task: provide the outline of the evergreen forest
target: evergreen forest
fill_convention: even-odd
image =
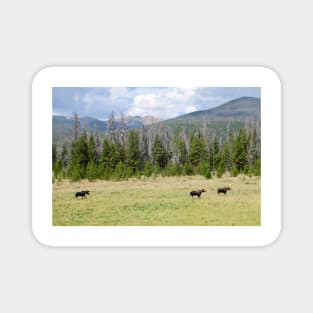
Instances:
[[[161,122],[149,127],[143,127],[136,129],[128,129],[122,115],[117,127],[113,112],[111,113],[105,135],[100,134],[97,129],[91,131],[79,124],[78,114],[73,115],[72,140],[64,142],[60,147],[54,142],[52,146],[52,160],[53,180],[69,179],[75,181],[82,179],[87,179],[91,181],[96,179],[111,180],[123,180],[132,177],[140,178],[160,175],[165,176],[196,175],[202,175],[209,179],[213,176],[220,177],[227,173],[234,177],[241,173],[248,175],[261,176],[261,143],[260,122],[256,120],[246,120],[240,128],[232,126],[232,120],[227,123],[223,137],[210,126],[210,121],[204,121],[196,126],[191,127],[187,123],[174,131],[165,123]]]

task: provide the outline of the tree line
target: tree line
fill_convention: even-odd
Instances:
[[[261,143],[259,122],[246,122],[245,126],[236,131],[232,130],[230,121],[227,128],[225,137],[215,135],[214,130],[209,131],[208,122],[204,121],[199,128],[191,128],[187,125],[174,133],[164,123],[139,129],[127,129],[123,114],[118,124],[116,123],[113,111],[107,123],[106,135],[102,139],[96,128],[95,133],[88,133],[85,126],[81,132],[77,113],[73,118],[73,140],[69,143],[64,142],[60,150],[54,142],[52,148],[52,161],[53,177],[58,179],[67,178],[75,181],[86,178],[90,180],[101,179],[109,180],[113,179],[117,180],[143,176],[147,177],[159,175],[166,176],[193,175],[199,174],[209,178],[213,176],[222,177],[224,173],[230,172],[232,176],[236,176],[240,173],[261,176]]]

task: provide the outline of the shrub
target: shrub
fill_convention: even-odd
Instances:
[[[81,179],[79,169],[76,167],[74,167],[71,172],[71,180],[74,181],[79,181]]]
[[[216,172],[216,176],[219,178],[221,178],[222,177],[224,173],[224,169],[222,167],[218,167]]]
[[[237,167],[234,165],[231,169],[231,176],[233,177],[237,177],[239,172],[238,171]]]
[[[114,171],[114,175],[113,175],[116,180],[119,180],[125,177],[125,168],[124,164],[120,161],[119,161]]]
[[[210,167],[207,172],[204,176],[208,179],[211,179],[212,177],[212,176],[211,172]]]
[[[149,162],[145,162],[144,167],[144,171],[143,169],[144,176],[149,177],[151,176],[153,172],[153,168],[152,164],[148,161]]]
[[[86,173],[87,179],[90,181],[92,181],[96,179],[96,168],[93,162],[89,162],[87,166]]]
[[[262,160],[258,159],[254,162],[252,169],[253,174],[256,176],[261,176],[261,161]]]
[[[186,175],[190,175],[189,176],[194,174],[194,168],[191,164],[189,161],[188,164],[187,162],[184,168],[184,172]]]

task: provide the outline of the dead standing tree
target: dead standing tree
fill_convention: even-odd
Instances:
[[[72,127],[73,135],[73,142],[77,142],[79,138],[80,134],[80,124],[78,116],[79,115],[75,112],[73,115],[73,129]]]
[[[112,111],[110,115],[108,120],[107,125],[106,135],[110,144],[115,144],[116,140],[115,139],[115,125],[114,112]]]
[[[125,145],[127,141],[128,130],[125,117],[124,117],[123,113],[121,113],[120,120],[120,122],[118,134],[118,141],[121,145],[125,146]]]
[[[258,120],[256,122],[256,154],[258,158],[261,158],[261,122],[262,121]]]
[[[149,141],[148,132],[144,125],[139,129],[139,143],[141,156],[142,156],[144,160],[148,160],[149,158]]]
[[[173,141],[168,128],[164,123],[163,121],[160,126],[159,133],[161,139],[162,137],[162,139],[165,149],[168,153],[169,158],[171,158],[172,152],[173,151],[172,142]]]
[[[99,163],[101,156],[101,152],[102,150],[100,137],[99,132],[97,121],[95,121],[95,146],[96,156],[96,160],[97,164]]]
[[[155,126],[151,126],[146,133],[147,146],[148,152],[149,160],[152,160],[152,151],[154,140],[156,134],[156,130]]]
[[[182,131],[182,140],[184,141],[187,151],[188,155],[190,151],[190,123],[188,119]]]
[[[209,138],[208,127],[208,123],[209,123],[206,117],[203,117],[201,127],[201,132],[204,139],[205,140],[206,150],[209,151]]]
[[[231,128],[231,120],[228,120],[226,135],[226,142],[228,143],[227,158],[225,161],[226,169],[227,171],[231,171],[230,170],[232,166],[232,160],[233,142],[233,136]]]

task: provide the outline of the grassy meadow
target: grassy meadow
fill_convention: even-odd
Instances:
[[[78,182],[72,182],[65,180],[53,183],[53,226],[110,226],[114,225],[125,226],[211,226],[243,226],[247,225],[254,226],[261,224],[261,208],[260,177],[252,177],[244,176],[207,179],[201,176],[184,176],[180,177],[165,177],[134,179],[126,181],[100,181],[90,182],[86,180]],[[190,190],[197,190],[203,188],[207,190],[199,200],[196,196],[192,199],[189,195]],[[90,195],[83,199],[75,197],[75,191],[90,190]],[[233,188],[225,195],[217,195],[217,188],[227,186]]]

